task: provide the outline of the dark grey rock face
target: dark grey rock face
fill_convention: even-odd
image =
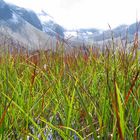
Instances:
[[[7,20],[11,18],[12,18],[12,12],[8,5],[2,0],[0,0],[0,21],[2,19],[3,20]]]
[[[42,26],[40,21],[36,14],[32,11],[31,10],[27,10],[24,8],[19,7],[14,5],[8,4],[2,0],[0,0],[0,20],[3,20],[8,22],[10,21],[8,20],[13,18],[13,14],[15,14],[19,16],[32,25],[38,29],[42,31]]]
[[[53,36],[58,36],[58,35],[62,38],[64,38],[64,33],[65,29],[61,26],[53,21],[53,20],[48,21],[41,23],[43,22],[39,19],[39,15],[37,15],[34,11],[20,7],[15,5],[9,4],[5,2],[2,0],[0,0],[0,21],[2,24],[1,20],[5,21],[7,23],[3,23],[9,26],[13,31],[19,31],[19,26],[22,26],[23,24],[22,20],[15,22],[17,23],[13,22],[13,21],[15,17],[14,15],[21,17],[22,19],[29,23],[33,26],[41,31],[42,31],[48,34],[49,35],[55,37]],[[47,13],[42,13],[46,15],[44,16],[48,16],[48,14]]]
[[[64,38],[64,33],[65,29],[63,27],[56,23],[52,21],[50,21],[46,23],[43,23],[43,28],[44,32],[45,32],[50,35],[53,36],[57,36],[58,35],[63,38]]]
[[[38,29],[42,31],[42,26],[40,21],[36,14],[32,11],[31,10],[27,10],[23,8],[13,5],[10,5],[10,7],[12,10],[13,11],[18,15],[24,19],[24,20],[28,22],[32,25]]]

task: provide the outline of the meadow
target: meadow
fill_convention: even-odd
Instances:
[[[86,47],[85,52],[81,48],[75,49],[70,53],[66,53],[60,43],[56,51],[46,51],[40,50],[30,54],[21,52],[19,53],[14,52],[12,53],[1,54],[0,59],[0,139],[3,140],[45,139],[50,140],[116,140],[140,140],[140,64],[138,44],[136,39],[133,44],[130,45],[126,43],[125,46],[117,45],[112,40],[112,44],[103,45],[101,50],[95,46]]]

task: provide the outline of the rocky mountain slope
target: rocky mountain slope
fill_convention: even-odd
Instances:
[[[38,15],[34,12],[30,10],[25,9],[17,6],[5,3],[3,0],[0,0],[0,30],[1,38],[4,38],[7,40],[10,38],[11,41],[12,39],[12,42],[20,42],[18,43],[23,44],[26,46],[30,49],[45,48],[55,47],[56,45],[56,40],[57,42],[56,36],[60,35],[60,38],[63,38],[63,33],[59,34],[59,31],[61,31],[61,26],[57,24],[51,19],[49,21],[43,22],[40,19],[41,15]],[[2,44],[4,43],[3,39],[1,39],[0,42]],[[48,16],[49,15],[45,15],[46,19]]]
[[[0,33],[1,37],[0,41],[1,45],[4,42],[2,38],[13,40],[12,42],[18,42],[27,46],[31,49],[50,47],[50,46],[55,47],[58,38],[73,47],[80,45],[97,42],[101,42],[104,40],[110,40],[111,38],[111,30],[102,30],[94,28],[83,29],[71,30],[64,29],[63,27],[56,23],[54,19],[43,10],[42,10],[38,13],[35,12],[31,10],[27,9],[14,5],[6,3],[4,0],[0,0]],[[113,29],[112,30],[114,38],[120,38],[123,40],[127,39],[131,42],[133,41],[134,35],[137,29],[136,28],[136,23],[134,23],[130,25],[121,25]],[[66,39],[69,38],[71,39]]]

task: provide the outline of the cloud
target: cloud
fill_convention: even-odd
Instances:
[[[140,0],[5,0],[7,1],[18,4],[18,5],[33,9],[36,11],[40,11],[41,9],[45,9],[50,15],[54,17],[54,18],[57,22],[65,27],[69,28],[86,27],[109,28],[108,27],[108,23],[113,27],[114,27],[120,24],[129,24],[135,22],[136,18],[136,10],[139,18],[139,1]]]

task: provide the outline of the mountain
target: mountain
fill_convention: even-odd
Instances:
[[[128,41],[133,41],[134,35],[136,31],[136,23],[134,23],[130,25],[121,25],[111,30],[104,30],[93,28],[82,28],[74,30],[68,30],[64,28],[55,21],[54,18],[49,15],[48,15],[46,11],[42,10],[38,13],[34,11],[27,9],[11,4],[6,3],[2,0],[0,0],[0,33],[1,37],[0,41],[1,45],[4,39],[9,40],[13,40],[10,42],[17,42],[23,45],[24,46],[25,44],[29,48],[35,49],[41,47],[43,48],[52,46],[55,47],[58,39],[64,42],[70,46],[74,47],[78,45],[88,44],[92,44],[96,42],[98,43],[99,42],[111,40],[112,36],[111,37],[113,31],[113,37],[116,39],[120,38],[123,40],[125,40],[127,36]]]
[[[120,39],[125,40],[126,40],[127,38],[128,42],[133,42],[135,33],[138,31],[138,33],[140,32],[140,28],[137,27],[137,23],[132,23],[134,24],[126,25],[121,25],[113,29],[112,28],[113,37],[116,38],[122,38]],[[108,40],[112,38],[111,35],[111,30],[107,30],[105,31],[101,34],[98,35],[94,37],[94,40],[99,41],[104,40]]]
[[[3,19],[3,20],[7,20],[11,18],[12,16],[12,12],[8,5],[5,4],[3,0],[0,0],[0,20]]]
[[[26,21],[30,23],[32,25],[38,29],[42,31],[42,25],[38,17],[33,11],[25,9],[25,8],[20,7],[13,5],[9,5],[10,9],[13,11],[21,17]]]
[[[113,34],[114,39],[119,39],[126,40],[126,39],[130,42],[132,42],[134,40],[134,36],[137,30],[137,24],[135,23],[128,25],[123,24],[118,26],[117,27],[110,30],[111,29],[106,30],[102,30],[94,28],[85,29],[69,30],[65,32],[65,33],[66,36],[70,36],[71,34],[72,40],[85,43],[85,42],[89,42],[90,44],[93,43],[97,42],[98,44],[98,42],[107,41],[112,39],[112,32]],[[140,27],[138,31],[139,33],[140,31]]]
[[[15,43],[22,44],[22,46],[25,46],[31,49],[45,48],[56,47],[56,41],[57,43],[56,35],[59,35],[59,27],[61,30],[61,26],[50,20],[47,24],[47,21],[45,22],[47,25],[47,26],[41,23],[43,22],[39,19],[41,17],[31,10],[19,7],[14,5],[8,4],[2,0],[0,0],[0,36],[1,34],[0,44],[4,44],[5,43],[4,38],[10,45],[10,41],[9,40],[11,40],[11,42],[15,44]],[[43,30],[47,27],[49,31]],[[53,27],[51,22],[49,25],[50,21],[53,22]],[[60,36],[64,35],[61,32]]]
[[[62,38],[64,38],[64,33],[65,29],[60,25],[55,22],[53,18],[54,17],[52,17],[45,12],[46,11],[41,10],[39,14],[38,12],[37,14],[41,22],[42,26],[42,30],[48,34],[52,36],[58,36],[58,35]]]
[[[64,28],[55,22],[53,18],[46,13],[45,11],[41,10],[40,13],[35,13],[34,11],[28,10],[24,8],[13,5],[9,5],[10,9],[16,13],[26,21],[28,22],[35,27],[40,30],[52,36],[56,36],[58,35],[63,38],[64,36]]]

